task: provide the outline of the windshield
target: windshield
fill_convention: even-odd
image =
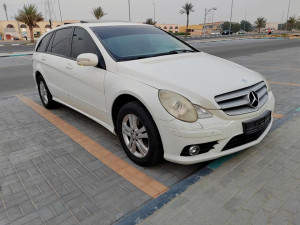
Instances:
[[[100,40],[104,46],[113,58],[117,61],[123,61],[139,59],[152,57],[171,54],[176,54],[188,52],[196,52],[196,50],[184,43],[161,30],[152,26],[132,25],[128,25],[124,26],[105,26],[93,27],[91,28]]]

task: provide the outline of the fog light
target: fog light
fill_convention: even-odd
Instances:
[[[189,150],[189,155],[191,156],[199,154],[200,150],[200,147],[198,145],[194,145],[190,147]]]

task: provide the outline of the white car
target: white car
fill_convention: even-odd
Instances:
[[[215,36],[217,35],[221,35],[221,33],[216,31],[212,32],[209,34]]]
[[[266,136],[272,124],[272,113],[274,109],[275,100],[267,82],[260,74],[228,61],[199,51],[181,40],[153,26],[141,24],[123,23],[83,23],[63,26],[52,30],[41,37],[37,44],[33,57],[33,73],[43,105],[47,108],[52,108],[59,102],[87,116],[119,136],[120,141],[126,153],[135,163],[145,166],[159,164],[163,159],[182,164],[192,164],[210,160],[242,150],[258,143]]]

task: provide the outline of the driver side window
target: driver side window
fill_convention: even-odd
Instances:
[[[90,36],[87,32],[81,29],[77,28],[75,28],[73,35],[72,43],[71,56],[71,57],[76,59],[78,56],[79,55],[85,53],[92,53],[97,54],[98,49],[97,48],[94,43],[94,42]]]
[[[80,54],[87,53],[93,53],[97,55],[99,60],[99,62],[98,66],[103,69],[105,69],[105,64],[102,56],[96,45],[93,40],[88,33],[84,30],[80,28],[75,28],[74,31],[72,41],[71,54],[71,58],[76,59]]]

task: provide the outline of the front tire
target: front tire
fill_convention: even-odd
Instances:
[[[157,128],[154,121],[149,113],[144,106],[137,102],[130,102],[122,107],[118,114],[117,121],[117,131],[120,141],[125,152],[129,158],[137,164],[143,166],[153,166],[158,164],[163,161],[163,149],[160,136]]]
[[[54,101],[50,92],[43,77],[41,76],[40,75],[37,79],[37,83],[39,95],[43,105],[48,109],[52,109],[56,107],[57,107],[57,103]]]

